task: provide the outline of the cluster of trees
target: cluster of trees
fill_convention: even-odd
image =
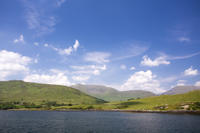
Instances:
[[[43,103],[39,105],[34,104],[36,103],[22,102],[15,101],[13,102],[0,102],[0,109],[3,110],[12,109],[27,108],[49,108],[53,106],[72,106],[72,105],[71,103],[67,104],[62,103],[60,104],[55,101],[43,101]]]

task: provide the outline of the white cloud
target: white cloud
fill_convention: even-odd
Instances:
[[[109,62],[109,59],[108,58],[110,57],[110,53],[104,52],[89,52],[88,54],[87,52],[84,58],[85,61],[97,63],[101,64]]]
[[[1,80],[5,80],[6,77],[17,74],[22,73],[20,74],[28,72],[29,68],[28,69],[28,64],[31,63],[32,59],[31,58],[26,56],[22,56],[21,54],[9,51],[4,50],[0,51],[0,78]]]
[[[156,59],[152,60],[147,56],[145,56],[147,55],[143,56],[143,60],[141,61],[141,65],[146,66],[155,67],[153,66],[158,66],[164,64],[162,65],[167,65],[171,63],[165,59],[167,58],[164,56],[157,57]]]
[[[39,36],[50,33],[54,31],[54,27],[56,24],[56,19],[52,12],[57,6],[53,6],[51,5],[56,5],[57,1],[34,1],[22,0],[22,4],[24,5],[25,9],[25,18],[28,25],[28,28],[35,31],[37,36]]]
[[[190,42],[190,38],[186,37],[180,37],[179,36],[178,41],[183,42]]]
[[[135,67],[133,65],[131,68],[130,66],[130,70],[135,70]]]
[[[73,46],[69,46],[68,48],[63,49],[57,48],[51,45],[49,45],[46,43],[43,45],[46,47],[48,47],[56,51],[57,52],[59,53],[57,54],[64,55],[71,55],[73,51],[74,52],[77,51],[77,50],[80,45],[79,41],[77,40],[75,40],[75,42]]]
[[[80,44],[78,40],[75,40],[75,42],[73,46],[74,51],[76,51]]]
[[[123,70],[125,70],[127,68],[126,65],[123,64],[119,67]]]
[[[132,75],[131,75],[129,79],[121,86],[121,90],[125,91],[130,90],[139,90],[150,91],[156,93],[156,94],[163,93],[164,91],[160,86],[160,84],[158,80],[156,80],[156,75],[152,75],[154,74],[149,70],[145,71],[147,72],[143,71],[136,72]]]
[[[200,86],[200,81],[197,81],[195,84],[195,86]]]
[[[193,76],[198,75],[198,70],[197,69],[193,69],[192,66],[191,67],[185,70],[184,73],[185,76]]]
[[[50,70],[49,74],[31,74],[27,75],[24,79],[24,81],[29,82],[43,83],[50,84],[62,85],[69,86],[73,84],[69,82],[68,78],[65,74],[65,73],[59,70],[53,69],[51,70]]]
[[[147,43],[141,42],[136,42],[138,41],[134,42],[134,44],[129,46],[129,45],[126,46],[127,50],[126,48],[125,51],[123,51],[123,56],[122,56],[112,59],[112,61],[115,61],[122,60],[134,57],[140,55],[148,50],[148,47],[146,46],[141,46]],[[124,55],[125,52],[127,54]]]
[[[70,67],[76,71],[71,72],[74,74],[78,74],[93,75],[99,75],[100,73],[101,72],[107,69],[106,66],[106,65],[101,66],[93,65],[87,65],[83,66],[72,66]]]
[[[190,58],[194,56],[196,56],[200,54],[200,52],[195,52],[197,53],[188,54],[190,55],[178,56],[168,56],[167,59],[172,60],[186,59]]]
[[[87,81],[90,77],[91,76],[80,75],[78,76],[72,76],[72,79],[75,81],[84,82],[82,81]]]
[[[22,34],[19,36],[20,37],[16,39],[12,42],[17,43],[24,43],[25,41],[24,40],[24,36]]]
[[[63,49],[58,49],[59,54],[64,55],[71,55],[72,51],[73,53],[73,49],[70,45],[70,47],[62,50]]]
[[[185,80],[178,80],[177,83],[176,87],[177,86],[184,86],[185,85],[187,81]]]

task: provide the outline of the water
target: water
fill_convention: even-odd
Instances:
[[[182,133],[200,133],[200,115],[180,114],[172,114],[150,113],[134,113],[112,112],[98,112],[83,111],[85,112],[78,111],[70,112],[48,111],[0,111],[0,133],[61,133],[122,133]]]

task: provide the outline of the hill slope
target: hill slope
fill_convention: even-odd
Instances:
[[[170,95],[181,94],[189,92],[195,90],[200,90],[200,86],[177,86],[168,91],[162,94],[166,95]]]
[[[180,110],[185,108],[189,109],[189,107],[194,107],[195,105],[197,109],[200,110],[200,90],[195,90],[197,91],[192,91],[184,94],[170,95],[164,95],[152,97],[141,99],[133,100],[125,102],[113,103],[114,106],[116,106],[116,108],[124,109],[141,110]],[[197,102],[197,105],[194,104]]]
[[[109,101],[125,101],[131,98],[142,98],[147,97],[154,96],[156,95],[152,93],[147,91],[142,91],[138,90],[134,91],[118,91],[115,89],[109,87],[98,85],[83,85],[79,84],[77,85],[73,85],[72,87],[77,89],[87,94],[104,100]]]
[[[35,83],[31,83],[20,81],[1,81],[0,84],[0,102],[26,102],[31,103],[40,104],[46,101],[54,101],[61,104],[61,103],[68,104],[91,104],[104,103],[104,101],[88,95],[83,93],[78,90],[74,89],[70,87],[63,86],[57,85],[41,84]]]

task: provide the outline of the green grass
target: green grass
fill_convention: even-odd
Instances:
[[[98,104],[106,102],[104,101],[88,95],[70,87],[63,86],[57,85],[40,84],[36,83],[31,83],[20,81],[1,81],[0,84],[0,101],[1,103],[8,102],[17,102],[22,103],[24,102],[37,104],[43,104],[49,102],[55,102],[59,104]]]
[[[194,103],[196,102],[200,102],[200,91],[192,91],[184,94],[172,95],[164,95],[151,97],[142,99],[134,100],[129,101],[125,102],[111,103],[116,106],[117,106],[122,109],[129,110],[129,109],[132,110],[179,110],[184,108],[182,106],[186,105],[193,106]]]
[[[110,110],[114,109],[129,110],[183,110],[200,110],[200,90],[192,91],[184,94],[170,95],[153,96],[148,98],[138,99],[121,102],[112,102],[108,103],[104,101],[88,95],[83,93],[78,90],[69,87],[56,85],[39,84],[35,83],[29,83],[21,81],[6,81],[4,82],[0,82],[0,109],[34,109],[39,110],[43,109],[48,110],[61,110],[65,109],[84,110],[94,109],[99,110]]]

